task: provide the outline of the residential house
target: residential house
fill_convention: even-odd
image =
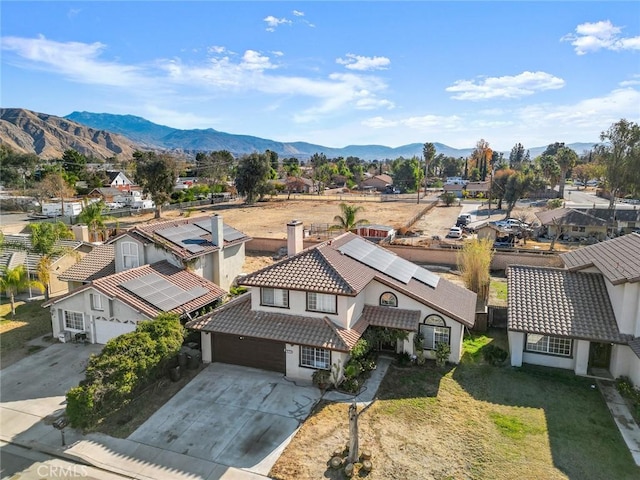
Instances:
[[[92,245],[81,241],[71,240],[59,240],[56,244],[56,251],[51,263],[48,291],[50,296],[57,296],[68,292],[69,288],[67,282],[58,277],[81,258],[92,250]],[[0,253],[0,266],[9,269],[14,268],[19,265],[24,265],[30,278],[37,279],[37,273],[38,266],[43,256],[32,252],[31,237],[27,234],[4,234],[3,247]]]
[[[610,232],[617,235],[629,233],[636,231],[640,228],[640,210],[635,207],[631,209],[625,208],[618,208],[611,210],[608,208],[599,208],[577,209],[578,210],[603,220],[606,222]]]
[[[383,192],[386,190],[387,185],[393,185],[393,180],[391,176],[387,174],[380,174],[368,178],[362,181],[360,185],[361,189],[369,188],[373,187],[376,191]]]
[[[481,182],[468,182],[466,185],[464,190],[466,191],[469,197],[476,197],[487,198],[491,187],[491,181],[483,181],[485,182],[479,181]]]
[[[73,290],[95,280],[115,274],[115,250],[113,245],[107,244],[97,245],[86,255],[78,262],[59,275],[59,280],[68,283],[68,289]]]
[[[475,227],[476,234],[478,239],[488,239],[494,242],[499,241],[506,242],[508,241],[515,242],[515,234],[513,230],[495,224],[495,223],[487,221]]]
[[[104,277],[96,278],[64,295],[44,303],[42,307],[50,307],[54,337],[67,341],[77,335],[85,337],[89,342],[102,344],[119,335],[134,331],[139,321],[153,319],[162,313],[174,313],[185,319],[190,319],[217,305],[227,293],[212,282],[184,269],[163,260],[152,264],[129,269]]]
[[[135,184],[128,178],[124,172],[120,171],[105,171],[108,178],[108,183],[104,186],[115,188],[121,190],[127,190]]]
[[[378,327],[403,330],[408,334],[406,340],[378,347],[414,354],[414,338],[419,332],[424,338],[424,353],[432,359],[438,343],[447,343],[451,349],[449,361],[457,362],[461,359],[464,329],[473,327],[475,320],[476,294],[402,258],[352,233],[346,233],[306,250],[302,250],[303,222],[293,221],[288,224],[288,258],[244,277],[237,283],[250,287],[250,291],[209,314],[187,323],[186,327],[201,332],[203,360],[230,363],[281,372],[289,378],[308,381],[316,369],[329,369],[335,363],[346,363],[350,351],[368,328]]]
[[[285,191],[293,193],[317,193],[318,185],[309,178],[301,177],[293,177],[291,176],[286,178],[285,185]]]
[[[573,239],[592,238],[599,240],[604,240],[607,235],[607,222],[588,213],[570,208],[560,208],[536,213],[544,230],[546,230],[546,235],[550,237],[556,237],[569,240]]]
[[[87,195],[87,197],[102,200],[106,203],[118,202],[123,192],[117,188],[111,187],[101,187],[92,189]]]
[[[235,278],[241,273],[245,259],[245,245],[251,238],[236,229],[224,224],[221,216],[213,215],[179,219],[175,219],[137,225],[108,241],[114,246],[115,272],[121,272],[127,269],[166,260],[179,267],[188,269],[194,273],[211,281],[228,291]]]
[[[575,374],[615,377],[628,376],[636,386],[640,386],[640,234],[632,233],[559,255],[565,268],[549,268],[522,266],[510,266],[507,271],[508,279],[508,331],[511,365],[518,366],[527,363],[575,370]]]
[[[458,198],[462,198],[463,194],[464,186],[465,188],[464,184],[460,183],[452,183],[450,184],[445,184],[443,185],[443,189],[445,193],[452,193]]]

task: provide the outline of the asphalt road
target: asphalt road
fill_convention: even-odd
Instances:
[[[39,452],[3,442],[0,442],[0,474],[2,479],[39,480],[61,478],[81,478],[87,480],[118,480],[131,478],[118,475],[91,467],[58,458]]]

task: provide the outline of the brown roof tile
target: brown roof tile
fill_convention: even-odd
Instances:
[[[640,358],[640,337],[637,337],[630,341],[629,341],[628,345],[637,357]]]
[[[542,225],[551,225],[555,220],[563,225],[582,226],[606,226],[607,222],[599,218],[579,210],[567,208],[560,208],[536,213]]]
[[[94,288],[110,298],[117,299],[149,317],[153,318],[163,312],[144,298],[139,297],[122,286],[124,282],[150,274],[155,274],[163,278],[177,287],[188,290],[198,287],[203,287],[207,290],[205,294],[171,310],[167,313],[184,314],[194,312],[203,307],[211,304],[225,296],[226,292],[214,283],[184,269],[179,268],[165,261],[130,269],[105,277],[97,279],[64,295],[43,303],[44,308],[90,288]]]
[[[640,282],[640,234],[632,233],[591,245],[582,247],[574,251],[561,254],[560,257],[569,270],[578,270],[594,266],[614,285],[629,282]]]
[[[525,266],[510,266],[507,271],[508,281],[508,330],[573,338],[626,344],[633,337],[620,334],[602,275],[595,273],[572,272],[562,269]]]
[[[342,253],[338,249],[349,241],[363,238],[350,233],[346,233],[330,241],[320,244],[275,264],[264,268],[241,279],[239,283],[248,286],[306,290],[345,295],[357,295],[374,279],[470,327],[475,324],[476,294],[441,277],[435,289],[413,278],[406,284],[372,268]]]
[[[114,249],[113,245],[96,245],[92,251],[83,258],[60,275],[59,279],[63,281],[88,282],[111,275],[115,273]]]
[[[373,306],[365,305],[363,311],[362,318],[366,319],[367,323],[372,326],[386,327],[411,331],[417,331],[421,316],[420,311],[401,309],[391,307]]]
[[[251,310],[251,301],[250,294],[245,294],[211,313],[189,322],[185,325],[190,329],[211,332],[246,336],[281,341],[293,344],[305,345],[347,352],[353,347],[366,327],[364,323],[358,322],[353,329],[345,329],[335,324],[327,318],[307,317],[280,313]]]

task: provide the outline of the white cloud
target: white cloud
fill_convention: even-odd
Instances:
[[[209,53],[216,54],[222,54],[227,52],[227,51],[226,47],[222,46],[218,46],[214,45],[207,48],[207,50]]]
[[[266,30],[272,32],[274,32],[277,27],[281,25],[286,24],[291,25],[292,23],[291,21],[285,18],[279,18],[269,15],[262,20],[267,23],[267,26]]]
[[[457,128],[463,119],[456,115],[446,116],[430,115],[416,116],[397,119],[386,119],[380,116],[370,118],[361,122],[363,126],[376,129],[398,127],[404,127],[419,130],[429,129],[433,127],[438,127],[442,129],[450,129]]]
[[[304,12],[296,10],[293,10],[292,12],[294,16],[296,16],[301,17],[305,15]]]
[[[595,52],[602,49],[617,51],[624,50],[640,50],[640,36],[630,37],[621,37],[622,27],[614,26],[609,20],[592,23],[584,23],[577,26],[574,33],[567,34],[561,38],[561,41],[569,41],[574,46],[575,52],[579,55],[583,55],[590,52]]]
[[[624,87],[638,85],[640,85],[640,74],[634,74],[631,79],[619,82],[619,86]]]
[[[100,60],[98,58],[106,49],[106,45],[96,42],[90,44],[78,42],[59,42],[46,39],[43,35],[35,38],[3,37],[1,43],[2,50],[16,53],[22,61],[27,61],[29,66],[33,68],[57,73],[83,83],[124,87],[151,83],[152,76],[146,79],[141,68],[135,66]]]
[[[336,63],[343,65],[348,69],[360,71],[379,70],[385,70],[390,63],[390,60],[385,57],[368,57],[347,53],[345,57],[336,59]]]
[[[448,92],[457,93],[451,98],[459,100],[483,100],[495,98],[508,98],[513,99],[531,95],[540,91],[562,88],[565,84],[564,80],[545,72],[532,72],[526,71],[522,73],[514,76],[492,77],[483,77],[477,80],[458,80],[451,86],[444,89]]]
[[[248,70],[261,71],[267,69],[272,69],[277,67],[271,63],[269,57],[262,55],[258,52],[253,50],[246,50],[242,58],[241,66]]]

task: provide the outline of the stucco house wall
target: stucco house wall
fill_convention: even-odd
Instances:
[[[286,374],[287,378],[292,379],[299,380],[307,382],[311,382],[313,373],[316,369],[300,366],[300,345],[286,344]],[[349,354],[344,352],[331,351],[330,361],[332,365],[336,364],[342,366],[346,363],[349,357]]]

